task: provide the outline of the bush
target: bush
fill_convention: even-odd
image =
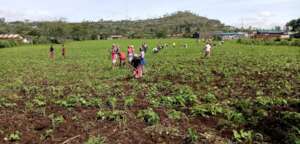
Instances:
[[[45,36],[42,36],[38,37],[34,37],[33,40],[33,44],[45,44],[50,43],[50,40]]]
[[[20,44],[18,42],[11,40],[0,40],[0,48],[5,48],[18,46]]]
[[[264,40],[248,39],[239,39],[238,38],[237,43],[243,44],[247,44],[247,45],[251,44],[258,45],[277,45],[292,46],[300,46],[300,40],[294,40],[290,39],[284,40],[279,39],[269,40]]]

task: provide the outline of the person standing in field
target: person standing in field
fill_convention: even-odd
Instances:
[[[120,66],[124,66],[126,62],[126,54],[123,52],[119,52]]]
[[[148,46],[145,42],[142,44],[142,48],[146,54],[148,47]]]
[[[210,43],[207,43],[205,46],[204,50],[205,54],[205,57],[210,57],[211,55],[211,48],[212,48]]]
[[[54,58],[54,49],[52,45],[50,47],[49,54],[49,58],[53,60]]]
[[[62,54],[63,58],[66,58],[66,49],[64,45],[62,45]]]
[[[112,46],[111,57],[112,55],[112,59],[113,69],[115,67],[117,62],[118,56],[118,48],[114,43]]]
[[[134,55],[134,47],[135,46],[131,45],[129,46],[128,47],[127,51],[128,55],[128,59],[129,63],[131,63],[133,59]]]
[[[143,74],[145,72],[145,68],[144,67],[146,63],[145,58],[145,53],[143,49],[140,49],[141,55],[140,53],[141,63],[141,67]]]

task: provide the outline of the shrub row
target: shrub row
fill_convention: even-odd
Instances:
[[[292,46],[300,46],[300,40],[298,39],[291,39],[283,40],[279,39],[269,40],[264,40],[248,39],[239,39],[237,42],[241,44],[247,44],[262,45],[277,45]]]
[[[11,40],[0,40],[0,48],[5,48],[17,46],[19,45],[19,43],[15,41]]]

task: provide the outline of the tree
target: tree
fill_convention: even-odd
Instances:
[[[286,24],[288,25],[286,26],[291,27],[291,31],[296,32],[300,32],[300,18],[292,20]]]

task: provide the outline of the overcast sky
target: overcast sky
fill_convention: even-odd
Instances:
[[[276,25],[284,25],[287,21],[300,17],[300,0],[1,0],[0,11],[0,17],[4,17],[9,21],[29,19],[32,20],[54,20],[62,17],[67,19],[67,21],[77,22],[84,20],[97,21],[101,19],[109,20],[132,19],[141,19],[158,17],[168,13],[172,13],[181,10],[188,10],[200,15],[219,20],[228,25],[237,26],[250,26],[264,28],[270,28]]]

